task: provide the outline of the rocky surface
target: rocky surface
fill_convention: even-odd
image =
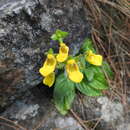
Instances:
[[[18,98],[16,102],[9,107],[5,112],[0,115],[15,122],[10,124],[9,122],[4,120],[0,120],[0,123],[5,123],[9,124],[18,128],[18,124],[25,128],[20,130],[26,130],[24,129],[31,130],[84,130],[74,116],[70,113],[65,116],[60,115],[55,108],[53,104],[52,95],[53,88],[50,89],[44,86],[42,89],[39,85],[39,87],[32,88],[29,92],[28,90],[24,96],[25,97]],[[116,101],[112,101],[106,97],[91,98],[89,97],[82,97],[82,103],[80,98],[78,97],[77,97],[73,105],[73,110],[77,116],[84,120],[85,121],[87,121],[86,126],[93,128],[97,123],[97,126],[95,130],[129,130],[130,115],[126,118],[125,119],[123,105]],[[3,124],[0,126],[0,130],[13,130],[8,126]]]
[[[90,35],[90,27],[87,20],[87,13],[81,0],[0,0],[0,126],[0,130],[14,130],[10,126],[16,127],[20,130],[24,130],[19,128],[18,124],[24,127],[24,129],[31,130],[83,130],[82,126],[77,121],[70,113],[64,117],[59,114],[55,108],[53,104],[52,96],[53,88],[49,88],[41,84],[42,78],[39,74],[38,71],[43,62],[44,56],[44,52],[48,50],[49,47],[53,47],[56,52],[58,47],[57,42],[51,41],[50,37],[56,29],[61,29],[70,33],[69,37],[65,41],[72,50],[71,53],[73,54],[78,51],[83,40]],[[75,99],[73,106],[73,110],[82,120],[87,121],[87,125],[92,127],[99,121],[96,130],[129,130],[130,113],[127,113],[127,117],[125,118],[125,111],[122,105],[118,102],[112,101],[106,97],[92,98],[82,96]],[[1,118],[2,117],[12,120],[13,122],[6,121]]]
[[[95,125],[96,123],[96,127],[95,130],[129,130],[130,128],[130,112],[126,113],[126,111],[123,106],[120,102],[119,100],[115,99],[116,100],[111,100],[107,97],[99,97],[95,98],[84,96],[86,97],[82,97],[79,101],[79,98],[76,100],[73,106],[73,109],[81,118],[82,119],[87,121],[87,125],[92,127],[92,129]]]
[[[56,29],[60,29],[69,32],[69,36],[66,40],[66,42],[73,51],[70,53],[76,53],[80,47],[81,44],[84,39],[89,36],[90,32],[90,27],[87,21],[86,12],[84,8],[82,0],[40,0],[0,0],[0,109],[2,112],[4,106],[8,105],[14,101],[18,97],[22,96],[26,90],[37,85],[42,81],[42,77],[40,76],[38,71],[43,62],[44,56],[44,52],[48,50],[49,47],[53,47],[56,52],[58,44],[50,40],[50,36],[53,34]]]
[[[9,107],[5,112],[1,114],[1,116],[11,120],[15,123],[11,123],[11,125],[17,127],[18,124],[25,128],[21,130],[23,130],[27,129],[28,130],[52,130],[56,129],[71,130],[84,130],[72,115],[63,116],[58,113],[55,108],[52,102],[52,88],[51,90],[44,86],[45,88],[38,87],[32,88],[29,92],[28,90],[24,96],[16,100],[16,102]],[[0,130],[12,130],[11,127],[2,124],[0,127]],[[10,124],[10,122],[4,120],[0,120],[0,123],[5,123]]]

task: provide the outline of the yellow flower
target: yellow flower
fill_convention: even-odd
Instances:
[[[43,81],[44,84],[50,87],[54,84],[55,78],[55,73],[53,71],[52,73],[46,76]]]
[[[68,74],[70,80],[72,80],[72,81],[77,83],[81,82],[83,78],[83,74],[79,71],[79,68],[74,59],[70,59],[72,60],[68,60],[66,67],[66,70]]]
[[[45,77],[53,72],[54,72],[56,65],[56,59],[55,58],[52,54],[48,54],[46,59],[43,65],[43,67],[41,67],[39,71],[41,75],[43,75]]]
[[[87,52],[86,59],[89,63],[97,66],[101,66],[102,64],[102,59],[103,59],[101,55],[97,55],[95,54],[90,50]]]
[[[56,58],[57,58],[58,63],[59,62],[63,62],[68,58],[68,54],[69,50],[68,45],[67,47],[64,43],[60,43],[60,46],[59,53]]]

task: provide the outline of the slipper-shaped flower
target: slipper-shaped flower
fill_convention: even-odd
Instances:
[[[73,81],[74,82],[78,83],[82,81],[83,77],[83,75],[80,71],[79,68],[74,59],[70,59],[72,60],[68,60],[66,67],[66,69],[69,79]]]
[[[60,43],[59,53],[56,58],[57,58],[57,61],[60,62],[64,62],[68,57],[69,47],[63,43]]]
[[[101,55],[98,55],[94,54],[90,49],[86,54],[86,59],[89,63],[97,66],[101,66],[102,64],[102,59],[103,59]]]
[[[50,87],[54,84],[55,78],[55,73],[53,71],[52,73],[46,76],[43,81],[44,84]]]
[[[46,59],[43,65],[43,67],[41,67],[39,71],[41,75],[45,77],[52,73],[52,71],[53,73],[56,67],[56,59],[53,54],[48,54]]]

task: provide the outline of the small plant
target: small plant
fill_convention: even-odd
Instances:
[[[53,52],[53,49],[50,49],[47,53],[47,57],[43,65],[39,70],[40,74],[44,77],[43,82],[46,85],[50,87],[54,85],[54,102],[56,107],[61,114],[65,115],[71,107],[71,105],[75,97],[76,93],[76,89],[85,95],[90,96],[100,96],[102,95],[102,91],[108,89],[108,85],[107,81],[103,72],[104,69],[110,78],[113,74],[109,66],[106,62],[103,62],[103,59],[101,55],[98,55],[93,47],[92,42],[90,39],[86,39],[83,44],[78,54],[74,55],[76,56],[69,55],[69,48],[63,41],[63,39],[69,34],[66,32],[64,32],[60,30],[57,30],[51,37],[52,40],[56,40],[59,41],[59,52],[58,54]]]

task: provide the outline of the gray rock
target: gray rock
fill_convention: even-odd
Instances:
[[[53,103],[52,96],[52,87],[51,89],[44,86],[43,88],[39,87],[35,87],[28,91],[13,104],[3,113],[0,115],[2,116],[13,121],[14,121],[15,124],[19,124],[23,126],[29,130],[31,130],[37,127],[38,127],[37,130],[52,130],[56,129],[69,130],[84,130],[80,124],[76,120],[71,113],[69,113],[65,116],[60,115],[56,109]],[[106,97],[93,98],[87,97],[82,97],[83,101],[83,102],[80,101],[79,97],[76,98],[73,104],[73,110],[77,115],[78,116],[85,121],[87,121],[91,126],[92,127],[100,120],[96,128],[96,130],[124,130],[129,130],[130,114],[127,117],[123,116],[124,112],[124,110],[122,110],[122,107],[117,108],[119,103],[115,102],[116,101],[111,101]],[[0,125],[0,130],[6,130],[8,126]],[[108,109],[112,111],[113,115],[108,111]],[[106,115],[107,113],[107,117],[112,117],[106,120]],[[105,113],[104,105],[107,110]],[[108,108],[107,106],[106,104],[108,104]],[[9,129],[7,130],[11,130],[13,129]],[[114,103],[114,108],[113,106]]]
[[[105,97],[89,97],[85,96],[81,98],[82,99],[77,98],[74,103],[73,108],[73,109],[82,119],[87,121],[91,124],[96,124],[99,120],[98,126],[97,124],[96,130],[123,130],[124,127],[124,130],[129,130],[130,118],[130,114],[126,113],[126,112],[123,107],[123,103],[122,105],[117,99],[112,101],[108,98],[104,96]]]
[[[99,124],[99,128],[101,128],[98,130],[102,129],[107,130],[129,130],[130,128],[130,124],[129,126],[130,120],[130,115],[126,114],[126,111],[124,109],[123,104],[121,104],[121,102],[116,99],[117,100],[110,100],[109,98],[105,97],[100,97],[98,98],[97,99],[97,103],[95,104],[99,103],[100,105],[98,106],[101,106],[97,109],[100,111],[100,118],[101,120]],[[96,113],[96,110],[93,111]]]
[[[97,102],[98,100],[98,104],[99,103],[102,105],[101,110],[101,118],[107,122],[111,122],[124,120],[123,119],[123,113],[124,115],[123,105],[120,103],[113,102],[111,101],[106,97],[100,97],[102,98],[98,98]]]
[[[128,123],[129,124],[125,123],[122,123],[124,124],[120,124],[117,128],[117,130],[130,130],[130,124]]]
[[[26,90],[33,87],[37,85],[42,81],[42,77],[39,74],[38,70],[42,66],[44,57],[44,53],[51,47],[57,52],[58,44],[50,39],[50,36],[54,33],[56,29],[60,29],[69,32],[69,37],[65,41],[72,51],[69,53],[75,54],[79,49],[83,40],[90,35],[90,27],[87,20],[86,13],[82,0],[52,0],[54,1],[48,0],[0,0],[0,106],[2,107],[11,103],[18,97],[22,95]]]
[[[1,114],[1,116],[6,118],[12,120],[16,125],[19,124],[25,128],[29,130],[33,130],[34,128],[38,128],[35,130],[52,130],[56,129],[69,130],[83,130],[83,129],[80,125],[72,115],[63,116],[58,113],[53,104],[51,101],[51,97],[48,97],[47,99],[48,93],[48,92],[52,92],[51,91],[47,89],[43,89],[44,91],[41,92],[42,89],[41,88],[40,90],[36,87],[31,90],[32,91],[27,91],[24,97],[22,97],[16,100],[16,102],[9,107],[5,112]],[[0,128],[0,130],[7,130],[5,129],[11,130],[11,128],[6,127],[8,126],[1,125]],[[51,95],[53,93],[49,94]]]

